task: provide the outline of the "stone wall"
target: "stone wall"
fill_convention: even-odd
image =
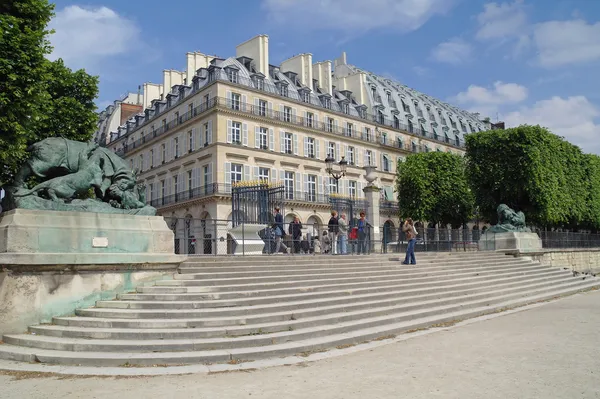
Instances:
[[[580,249],[545,249],[534,254],[528,253],[522,253],[517,256],[528,256],[544,265],[555,267],[569,268],[574,271],[581,273],[600,275],[600,248],[584,248]]]
[[[114,300],[117,294],[134,291],[137,286],[144,282],[148,282],[164,279],[172,278],[173,271],[133,271],[112,271],[66,272],[54,271],[34,273],[18,273],[11,271],[0,272],[0,335],[10,333],[21,333],[27,331],[27,326],[42,323],[50,323],[53,316],[64,316],[74,314],[75,309],[93,306],[97,300]]]

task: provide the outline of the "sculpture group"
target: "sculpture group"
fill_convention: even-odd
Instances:
[[[136,183],[136,175],[120,157],[110,150],[100,147],[96,144],[69,140],[62,138],[48,138],[34,144],[28,148],[30,156],[17,173],[12,186],[6,187],[6,195],[3,201],[4,210],[19,208],[43,210],[76,211],[107,213],[116,213],[140,215],[156,215],[156,209],[145,204],[145,186]],[[30,190],[27,185],[32,179],[36,183]]]

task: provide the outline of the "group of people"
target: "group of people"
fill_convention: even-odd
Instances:
[[[367,238],[368,234],[368,224],[365,218],[365,213],[361,211],[360,216],[355,226],[350,226],[348,222],[345,214],[338,215],[337,211],[332,211],[330,219],[326,231],[323,231],[322,236],[311,237],[307,234],[303,235],[302,230],[303,227],[297,215],[289,225],[286,233],[284,225],[284,219],[279,208],[275,208],[274,217],[274,223],[272,227],[275,245],[273,253],[278,255],[282,251],[295,254],[306,253],[312,253],[316,254],[325,253],[339,255],[349,254],[348,247],[350,247],[350,253],[365,254],[368,252]],[[291,238],[292,247],[288,247],[284,241],[288,233]]]

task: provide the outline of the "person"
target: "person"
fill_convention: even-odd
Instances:
[[[358,228],[356,227],[352,227],[349,234],[349,240],[348,240],[352,254],[355,254],[357,251],[358,230]]]
[[[316,254],[321,254],[321,244],[318,236],[314,237],[313,238],[313,252],[316,256]]]
[[[405,260],[401,263],[406,265],[409,264],[416,265],[416,260],[414,250],[415,245],[416,241],[416,238],[418,234],[414,226],[413,219],[409,218],[404,222],[402,230],[406,235],[407,241],[408,239],[408,243]]]
[[[299,254],[301,247],[302,229],[302,225],[299,220],[299,216],[295,216],[293,222],[290,223],[288,233],[292,236],[294,251],[295,254]]]
[[[283,239],[285,234],[283,224],[283,216],[280,212],[280,208],[276,207],[274,216],[275,222],[273,226],[275,238],[275,249],[274,253],[279,255],[281,248],[289,254],[291,250],[284,244]]]
[[[302,236],[301,245],[301,249],[302,253],[306,254],[310,254],[310,242],[308,238],[307,234],[306,234]]]
[[[329,253],[330,251],[330,240],[329,235],[327,231],[323,231],[322,238],[322,253],[325,254]]]
[[[358,249],[357,254],[367,254],[367,241],[366,243],[367,236],[368,224],[365,218],[365,213],[360,211],[360,217],[357,224],[358,245]]]
[[[345,214],[341,214],[340,218],[338,220],[338,249],[339,253],[343,255],[347,254],[348,227],[348,223],[347,223]]]
[[[337,211],[331,211],[331,217],[328,224],[328,229],[330,237],[331,247],[331,253],[335,255],[338,253],[338,237],[339,227],[337,215]]]

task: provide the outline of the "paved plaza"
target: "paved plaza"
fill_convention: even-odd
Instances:
[[[48,377],[0,375],[0,399],[30,398],[112,398],[116,397],[147,398],[342,398],[500,398],[600,398],[600,291],[594,291],[566,298],[529,309],[457,326],[368,350],[311,363],[243,372],[152,377],[111,378]]]

